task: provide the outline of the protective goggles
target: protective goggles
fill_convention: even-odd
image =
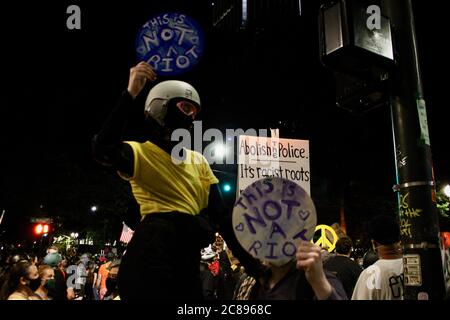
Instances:
[[[198,112],[198,107],[194,104],[188,101],[180,101],[176,103],[177,108],[184,114],[187,116],[192,117],[192,119],[194,119]]]

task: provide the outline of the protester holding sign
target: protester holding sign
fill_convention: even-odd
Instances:
[[[162,82],[152,88],[148,95],[144,110],[137,102],[137,98],[147,82],[156,80],[156,74],[148,63],[142,62],[131,69],[128,89],[123,93],[118,105],[93,141],[94,153],[97,160],[106,165],[115,167],[122,178],[130,182],[135,197],[140,206],[142,219],[123,257],[118,277],[119,294],[122,300],[175,299],[201,299],[202,295],[199,271],[200,249],[214,241],[214,233],[200,216],[200,212],[208,206],[211,185],[217,184],[217,180],[204,157],[196,152],[184,149],[184,154],[175,160],[171,155],[175,142],[170,141],[172,132],[178,128],[189,129],[201,107],[200,98],[194,87],[187,83],[173,80]],[[140,117],[145,124],[145,142],[125,142],[122,135],[128,121],[133,116]]]
[[[333,275],[323,269],[321,257],[321,247],[310,242],[316,227],[316,212],[312,201],[304,189],[293,182],[278,178],[271,178],[258,181],[247,188],[237,200],[233,212],[231,225],[225,221],[221,222],[222,233],[233,253],[243,265],[248,275],[256,279],[250,294],[250,299],[267,300],[307,300],[311,299],[328,300],[341,300],[347,297],[340,281]]]
[[[320,247],[307,241],[302,241],[298,249],[295,260],[289,262],[285,265],[281,266],[276,266],[269,263],[262,264],[258,261],[254,259],[253,263],[263,266],[258,274],[252,274],[248,272],[253,278],[258,279],[254,284],[249,295],[249,300],[346,300],[347,297],[341,283],[335,276],[328,272],[323,270],[322,263],[320,256]],[[255,265],[250,267],[253,270],[259,268]],[[251,265],[247,264],[246,269]],[[247,258],[247,263],[251,259]]]

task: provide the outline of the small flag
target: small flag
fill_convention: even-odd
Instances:
[[[134,233],[135,232],[131,229],[123,222],[123,227],[122,232],[120,237],[120,241],[127,244],[130,242],[132,237]]]

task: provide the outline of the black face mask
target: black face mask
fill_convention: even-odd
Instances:
[[[44,286],[47,291],[52,292],[55,290],[55,279],[47,279],[47,280]]]
[[[165,118],[165,126],[171,129],[172,130],[181,129],[185,129],[189,131],[192,129],[193,124],[193,120],[191,117],[184,114],[176,107],[176,101],[171,101],[169,104],[167,111],[167,114]]]
[[[40,287],[41,283],[41,279],[39,278],[35,279],[29,279],[29,283],[28,286],[33,292],[37,290]]]
[[[106,281],[106,287],[108,291],[109,292],[113,292],[117,291],[117,279],[109,278],[107,278]]]

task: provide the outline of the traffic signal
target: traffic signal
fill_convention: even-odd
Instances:
[[[40,224],[42,223],[38,224],[34,227],[34,231],[35,235],[46,235],[48,234],[50,230],[50,226],[47,224]]]
[[[39,224],[35,226],[34,231],[36,235],[38,235],[42,234],[43,228],[42,224]]]
[[[227,183],[224,183],[222,186],[222,190],[226,193],[231,192],[232,190],[231,184]]]

